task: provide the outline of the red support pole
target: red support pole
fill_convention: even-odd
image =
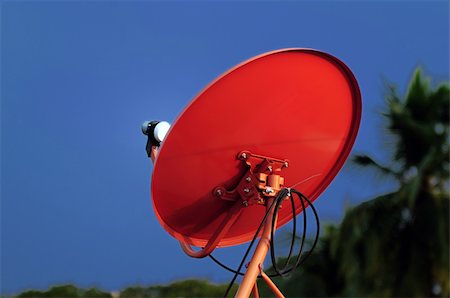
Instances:
[[[256,280],[261,270],[259,269],[261,268],[270,246],[270,241],[272,225],[272,221],[274,214],[272,209],[266,219],[261,237],[250,262],[247,271],[241,284],[237,292],[235,297],[240,298],[248,298],[256,284]],[[271,208],[270,207],[274,198],[267,198],[266,202],[267,208]]]
[[[259,294],[256,280],[255,283],[253,287],[252,292],[253,298],[259,298]]]
[[[274,293],[277,298],[285,298],[285,297],[273,282],[270,278],[270,277],[266,275],[262,269],[261,267],[260,269],[260,273],[263,279],[269,287],[272,292]]]

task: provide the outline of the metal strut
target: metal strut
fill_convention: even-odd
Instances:
[[[265,205],[269,213],[263,228],[262,234],[237,293],[235,297],[244,298],[248,298],[252,292],[254,297],[259,297],[259,295],[256,281],[259,274],[278,298],[284,297],[281,292],[271,280],[262,270],[262,265],[269,249],[272,231],[272,223],[277,220],[274,209],[270,207],[272,202],[284,185],[284,178],[281,174],[281,171],[289,166],[289,161],[285,159],[279,159],[251,153],[248,151],[243,151],[238,154],[237,158],[246,163],[247,167],[246,171],[235,188],[228,190],[221,186],[215,188],[213,192],[218,198],[225,200],[239,201],[242,205],[246,207],[257,204],[260,205]],[[276,223],[273,228],[275,229]]]

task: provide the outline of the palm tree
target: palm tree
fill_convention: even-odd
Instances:
[[[356,155],[353,160],[359,165],[375,168],[397,180],[400,186],[396,192],[384,195],[362,204],[347,213],[334,242],[332,251],[334,258],[340,260],[339,274],[345,285],[343,296],[418,296],[422,297],[449,296],[449,142],[449,86],[444,84],[432,89],[429,80],[423,79],[420,70],[416,70],[405,98],[401,99],[395,89],[391,87],[387,98],[388,110],[384,115],[388,121],[388,129],[396,138],[396,147],[388,164],[380,164],[367,155]]]
[[[391,86],[387,98],[387,109],[384,115],[387,120],[390,133],[396,140],[396,145],[389,162],[382,164],[367,155],[358,155],[353,158],[355,163],[364,167],[373,168],[398,181],[399,188],[394,192],[380,196],[348,210],[340,226],[329,226],[318,247],[307,262],[289,278],[274,280],[289,297],[307,296],[394,297],[418,297],[449,296],[449,148],[449,87],[445,83],[433,89],[429,81],[424,78],[418,69],[412,79],[405,98],[401,98],[395,88]],[[262,287],[262,296],[270,296],[268,289]]]

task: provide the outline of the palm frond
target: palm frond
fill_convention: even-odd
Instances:
[[[377,162],[373,159],[367,155],[357,155],[353,156],[352,161],[353,163],[359,166],[366,167],[371,167],[379,171],[383,174],[388,175],[392,175],[396,177],[399,177],[399,173],[398,173],[393,169],[390,168],[386,166],[384,166]]]

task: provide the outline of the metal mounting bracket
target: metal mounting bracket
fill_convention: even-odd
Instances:
[[[266,198],[275,197],[283,186],[284,184],[284,178],[281,174],[282,169],[289,167],[289,161],[286,159],[279,159],[251,153],[248,151],[242,151],[238,153],[237,158],[246,164],[247,168],[237,185],[234,189],[228,190],[222,186],[218,186],[213,190],[213,194],[218,198],[229,201],[233,201],[242,200],[242,204],[246,207],[256,204],[262,205],[266,205]]]

